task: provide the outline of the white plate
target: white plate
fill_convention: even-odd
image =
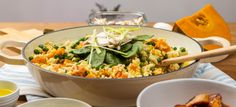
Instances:
[[[139,95],[137,101],[137,107],[173,107],[177,104],[184,104],[197,94],[206,93],[219,93],[222,95],[224,103],[229,105],[232,107],[236,107],[236,87],[222,83],[211,80],[199,79],[176,79],[174,80],[170,80],[156,83],[149,86],[144,89]]]
[[[73,99],[65,98],[44,98],[46,99],[42,99],[30,102],[17,106],[18,107],[91,107],[90,105],[82,101]]]

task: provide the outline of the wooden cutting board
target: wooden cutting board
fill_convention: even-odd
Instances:
[[[28,41],[35,37],[43,34],[43,31],[38,30],[36,29],[32,29],[21,31],[15,30],[17,29],[9,28],[3,28],[5,29],[0,29],[0,41],[12,40],[23,41],[27,42]]]
[[[32,39],[38,36],[43,34],[43,31],[35,29],[31,29],[20,31],[17,30],[12,28],[2,28],[4,29],[0,29],[0,42],[9,41],[7,40],[22,41],[27,42]],[[12,48],[8,47],[10,48],[4,48],[3,51],[7,53],[9,53],[9,55],[18,55],[20,54],[20,50],[14,49],[16,48]],[[1,57],[0,59],[0,67],[4,65],[4,61],[3,63]]]

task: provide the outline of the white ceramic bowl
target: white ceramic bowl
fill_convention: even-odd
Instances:
[[[0,81],[0,89],[8,89],[14,92],[12,92],[12,93],[5,96],[1,96],[0,99],[0,107],[10,107],[14,106],[19,97],[19,89],[15,83],[9,81],[1,80]]]
[[[88,104],[82,101],[73,99],[65,98],[46,98],[44,99],[37,100],[30,102],[26,103],[18,106],[16,107],[93,107]]]
[[[229,105],[232,107],[236,107],[236,87],[215,81],[211,80],[199,79],[173,79],[175,80],[171,80],[155,83],[145,88],[139,95],[137,101],[137,107],[173,107],[177,104],[184,104],[197,94],[204,93],[219,93],[222,95],[224,103]]]
[[[78,76],[72,76],[49,71],[38,66],[34,64],[29,60],[29,56],[33,55],[33,50],[40,44],[44,43],[48,40],[55,43],[61,43],[66,40],[70,40],[74,41],[86,34],[91,34],[95,28],[97,32],[103,31],[104,26],[82,26],[84,27],[67,28],[69,29],[60,30],[37,37],[32,40],[26,44],[22,51],[23,57],[17,56],[12,57],[8,55],[4,55],[3,59],[4,58],[12,63],[21,62],[25,60],[29,69],[29,70],[34,78],[46,92],[54,96],[59,97],[64,97],[77,99],[85,101],[94,106],[101,106],[112,107],[116,106],[120,107],[135,106],[137,97],[142,90],[146,87],[154,83],[165,80],[180,78],[191,78],[196,69],[199,64],[199,60],[195,61],[188,66],[184,67],[179,70],[161,75],[136,78],[120,79],[89,78],[86,78]],[[141,29],[134,32],[132,32],[138,35],[158,35],[154,37],[167,39],[168,44],[171,46],[184,47],[188,50],[189,54],[199,53],[203,51],[202,46],[195,40],[187,36],[173,32],[165,30],[152,28],[153,27],[141,27]],[[21,47],[25,44],[21,42],[7,41],[0,44],[0,49],[4,47],[11,46]],[[205,40],[201,40],[202,43],[211,43],[216,40],[203,39]],[[110,26],[113,27],[123,27],[128,28],[134,26]],[[0,57],[2,54],[0,50]]]

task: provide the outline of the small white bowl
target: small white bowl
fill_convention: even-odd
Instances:
[[[232,107],[236,107],[236,87],[226,84],[211,80],[201,79],[173,79],[175,80],[171,80],[155,83],[145,88],[139,95],[137,101],[137,107],[159,107],[157,106],[164,107],[173,107],[177,104],[184,104],[197,94],[206,93],[218,93],[222,95],[224,103],[231,106]]]
[[[9,94],[4,96],[0,96],[0,107],[13,107],[18,99],[19,97],[19,89],[15,83],[9,81],[1,80],[0,81],[0,89],[8,89],[12,91],[13,91],[13,92]]]
[[[43,98],[45,99],[41,99],[33,101],[17,106],[18,107],[92,107],[92,106],[82,101],[74,99],[66,98]]]

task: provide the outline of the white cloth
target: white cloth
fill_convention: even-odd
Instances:
[[[234,85],[236,86],[236,81],[233,79],[228,75],[223,72],[211,64],[209,63],[202,63],[204,64],[200,64],[195,73],[193,76],[195,78],[209,79],[214,80],[225,83],[229,84]]]
[[[5,64],[4,66],[0,68],[0,80],[6,80],[11,81],[17,84],[20,89],[20,95],[26,95],[26,97],[28,101],[38,98],[51,97],[42,90],[39,85],[32,77],[26,66],[20,65],[11,65]]]

